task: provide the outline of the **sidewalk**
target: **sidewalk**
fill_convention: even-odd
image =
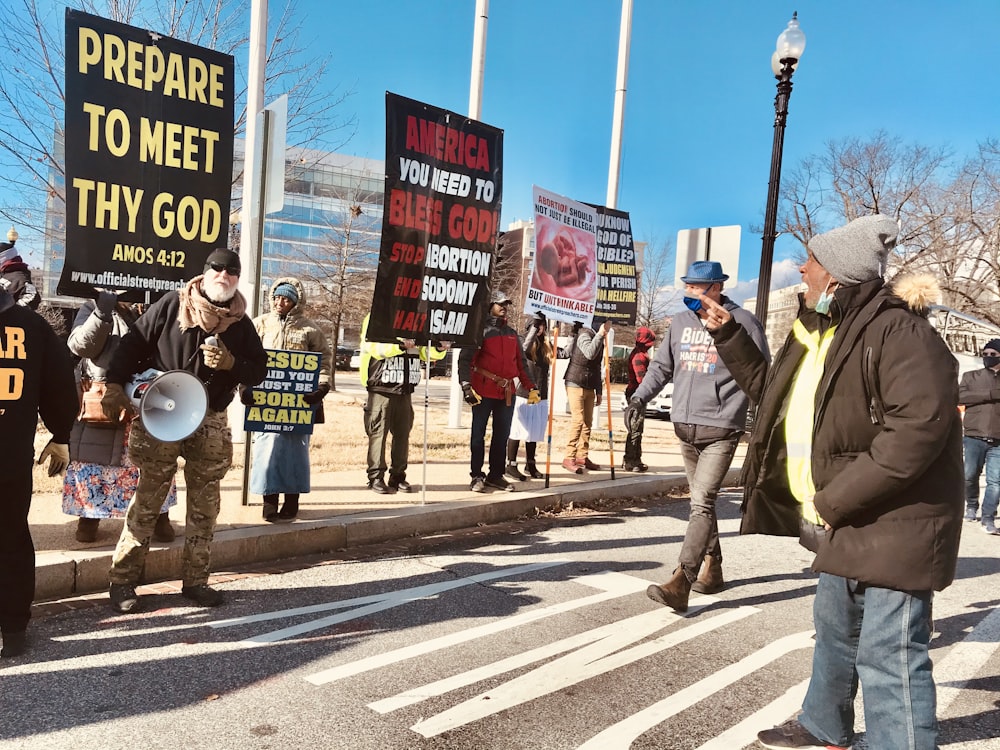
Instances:
[[[377,495],[366,488],[364,470],[312,473],[312,493],[301,495],[299,516],[293,523],[273,524],[262,522],[260,496],[250,495],[248,507],[241,504],[242,471],[233,469],[223,482],[221,510],[212,549],[212,571],[221,571],[234,566],[324,552],[515,519],[520,516],[574,503],[587,504],[600,499],[656,495],[686,484],[681,456],[675,440],[666,448],[643,452],[650,471],[640,475],[617,469],[613,480],[606,464],[608,454],[596,453],[591,456],[605,468],[579,476],[568,473],[553,459],[549,489],[544,489],[544,480],[516,482],[517,492],[492,491],[480,494],[470,492],[467,461],[428,463],[426,493],[422,495],[423,464],[411,465],[407,475],[415,490],[412,494]],[[29,520],[36,549],[36,600],[60,598],[106,590],[112,552],[124,520],[101,520],[97,542],[83,545],[74,539],[77,518],[62,514],[59,493],[42,493],[34,495]],[[178,471],[178,504],[169,512],[178,537],[170,544],[153,543],[146,561],[144,583],[179,578],[186,506],[182,471]],[[728,480],[735,481],[746,447],[741,443]]]

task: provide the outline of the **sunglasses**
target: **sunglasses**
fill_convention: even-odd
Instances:
[[[218,273],[225,271],[232,276],[240,276],[241,271],[240,267],[216,262],[212,262],[208,265],[212,270]]]

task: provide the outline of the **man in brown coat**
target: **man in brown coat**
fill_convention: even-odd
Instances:
[[[937,288],[931,279],[886,284],[881,277],[898,232],[894,219],[873,214],[811,239],[801,273],[808,290],[800,301],[800,313],[785,344],[768,369],[758,349],[721,306],[711,304],[707,326],[723,359],[742,387],[759,406],[744,467],[744,515],[741,532],[797,536],[816,556],[813,567],[819,574],[814,610],[816,639],[811,680],[799,717],[760,734],[757,739],[767,748],[848,747],[853,740],[854,698],[859,680],[863,690],[868,745],[872,747],[934,750],[937,746],[935,689],[929,652],[932,592],[947,587],[954,579],[962,519],[964,487],[957,365],[944,342],[923,316]]]

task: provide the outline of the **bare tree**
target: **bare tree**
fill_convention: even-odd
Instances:
[[[675,297],[672,270],[676,253],[670,240],[660,242],[654,237],[647,242],[644,250],[642,266],[638,273],[639,288],[637,314],[637,326],[647,326],[659,335],[669,327],[669,318],[667,314]]]
[[[7,115],[0,119],[0,166],[9,187],[4,199],[18,202],[0,205],[0,216],[39,233],[45,233],[46,203],[52,201],[60,213],[65,209],[65,176],[63,160],[58,150],[64,141],[64,45],[63,8],[34,0],[10,0],[0,6],[0,44],[8,53],[8,62],[0,68],[0,105]],[[302,26],[295,17],[293,0],[289,0],[271,29],[266,65],[265,91],[289,94],[289,145],[309,144],[314,148],[332,149],[344,145],[354,132],[354,118],[341,115],[340,106],[349,94],[327,83],[328,58],[309,58],[297,38]],[[246,121],[246,77],[249,0],[79,0],[78,9],[126,24],[153,29],[166,35],[233,55],[236,61],[236,136],[241,137]]]
[[[380,226],[377,218],[366,215],[361,204],[374,201],[374,196],[363,194],[360,188],[355,188],[340,217],[327,223],[327,238],[323,245],[315,249],[299,248],[296,268],[304,269],[297,274],[309,293],[309,315],[314,321],[328,324],[333,350],[340,344],[340,330],[345,325],[359,327],[365,315],[371,308],[379,255]],[[335,388],[335,366],[331,376],[331,388]]]
[[[944,148],[931,148],[918,144],[907,144],[883,131],[879,131],[869,138],[852,137],[828,142],[823,154],[806,157],[783,177],[778,222],[778,232],[792,234],[805,246],[814,235],[863,215],[881,213],[899,219],[903,225],[900,246],[914,242],[929,228],[923,205],[948,166],[949,153]]]
[[[869,139],[849,138],[828,143],[824,154],[807,157],[789,172],[783,184],[779,229],[795,236],[805,246],[813,235],[859,216],[877,212],[895,217],[900,224],[899,244],[889,260],[888,276],[911,272],[930,272],[938,278],[945,305],[1000,325],[1000,141],[986,140],[966,162],[954,166],[946,149],[905,143],[880,131]]]

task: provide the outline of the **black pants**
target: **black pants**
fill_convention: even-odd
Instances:
[[[30,618],[30,610],[35,588],[35,553],[28,523],[28,515],[32,491],[31,460],[24,467],[7,471],[0,478],[0,502],[2,509],[0,520],[0,629],[4,632],[19,632],[25,629]]]

